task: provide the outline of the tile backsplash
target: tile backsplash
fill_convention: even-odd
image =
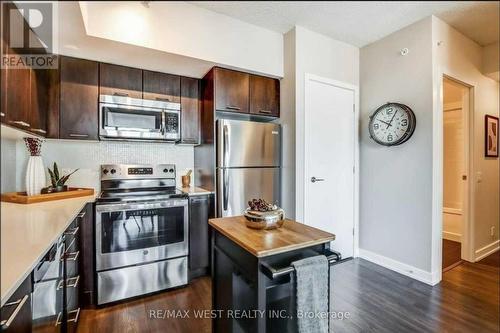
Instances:
[[[176,165],[177,173],[177,185],[181,184],[180,178],[188,169],[192,169],[194,165],[194,151],[192,146],[179,146],[167,143],[135,142],[122,142],[106,141],[94,142],[59,140],[48,140],[42,144],[42,156],[46,168],[56,162],[63,173],[80,168],[68,181],[69,186],[92,187],[99,191],[99,169],[101,164],[150,164],[171,163]],[[28,153],[22,141],[16,141],[16,190],[25,190],[24,179],[28,157]],[[4,178],[4,171],[2,170],[2,183]],[[3,151],[2,153],[2,167],[3,169]]]

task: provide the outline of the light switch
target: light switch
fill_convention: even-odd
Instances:
[[[476,175],[477,183],[481,183],[482,181],[482,174],[481,172],[477,172]]]

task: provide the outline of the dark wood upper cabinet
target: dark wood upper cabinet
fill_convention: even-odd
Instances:
[[[143,85],[142,70],[128,67],[103,63],[99,63],[99,84],[100,94],[107,95],[111,95],[124,96],[134,98],[142,98],[143,92]]]
[[[215,109],[219,111],[225,111],[245,113],[249,113],[249,74],[246,73],[219,68],[215,68]]]
[[[144,70],[143,73],[143,98],[145,99],[165,101],[179,103],[180,101],[180,96],[181,80],[180,76]]]
[[[199,127],[200,123],[199,112],[200,107],[199,94],[200,81],[198,79],[182,77],[180,81],[181,85],[181,96],[180,100],[181,104],[181,143],[190,143],[194,144],[199,143]]]
[[[60,138],[69,139],[75,139],[98,140],[98,87],[99,67],[98,62],[68,57],[60,57]]]
[[[1,111],[5,116],[1,117],[3,123],[28,131],[31,126],[30,121],[30,102],[31,98],[30,94],[31,90],[31,69],[7,69],[3,71],[2,94]]]
[[[279,80],[262,76],[250,75],[250,113],[269,116],[279,117],[279,106],[280,94]]]

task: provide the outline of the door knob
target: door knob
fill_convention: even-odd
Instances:
[[[313,183],[318,182],[326,180],[324,179],[313,177],[311,177],[311,182]]]

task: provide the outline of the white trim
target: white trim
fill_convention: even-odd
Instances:
[[[443,213],[448,214],[458,215],[462,215],[462,209],[458,208],[443,207]]]
[[[315,81],[327,84],[348,90],[352,90],[354,93],[354,172],[354,221],[353,250],[353,257],[359,257],[359,169],[359,113],[359,86],[344,82],[323,77],[308,73],[304,73],[304,96],[303,129],[302,142],[296,142],[297,145],[302,145],[304,154],[301,164],[297,163],[297,166],[302,165],[303,169],[303,192],[302,194],[303,202],[299,203],[302,207],[303,216],[305,221],[306,210],[305,203],[305,194],[308,180],[306,176],[307,174],[307,162],[305,156],[307,156],[307,147],[306,143],[307,133],[306,119],[307,91],[307,85],[308,81]]]
[[[431,269],[433,281],[440,281],[442,277],[443,202],[443,86],[443,81],[445,77],[463,84],[469,88],[469,106],[467,114],[464,111],[464,127],[468,129],[465,133],[464,139],[465,143],[465,151],[466,169],[463,174],[467,175],[467,179],[464,183],[464,194],[462,228],[462,241],[461,258],[470,262],[474,262],[474,202],[473,198],[474,192],[474,183],[471,178],[474,173],[474,166],[473,162],[474,150],[474,129],[475,91],[476,83],[462,78],[446,68],[435,68],[433,90],[434,88],[432,147],[433,164],[432,171],[432,215],[431,238]]]
[[[363,249],[359,249],[359,256],[364,259],[376,264],[404,275],[419,281],[431,285],[436,285],[439,281],[436,276],[427,271],[414,267],[392,259]]]
[[[462,234],[456,233],[451,232],[443,231],[443,239],[444,239],[461,243],[462,239]]]
[[[475,260],[473,261],[477,262],[494,253],[500,249],[500,240],[497,240],[482,248],[475,251]]]

